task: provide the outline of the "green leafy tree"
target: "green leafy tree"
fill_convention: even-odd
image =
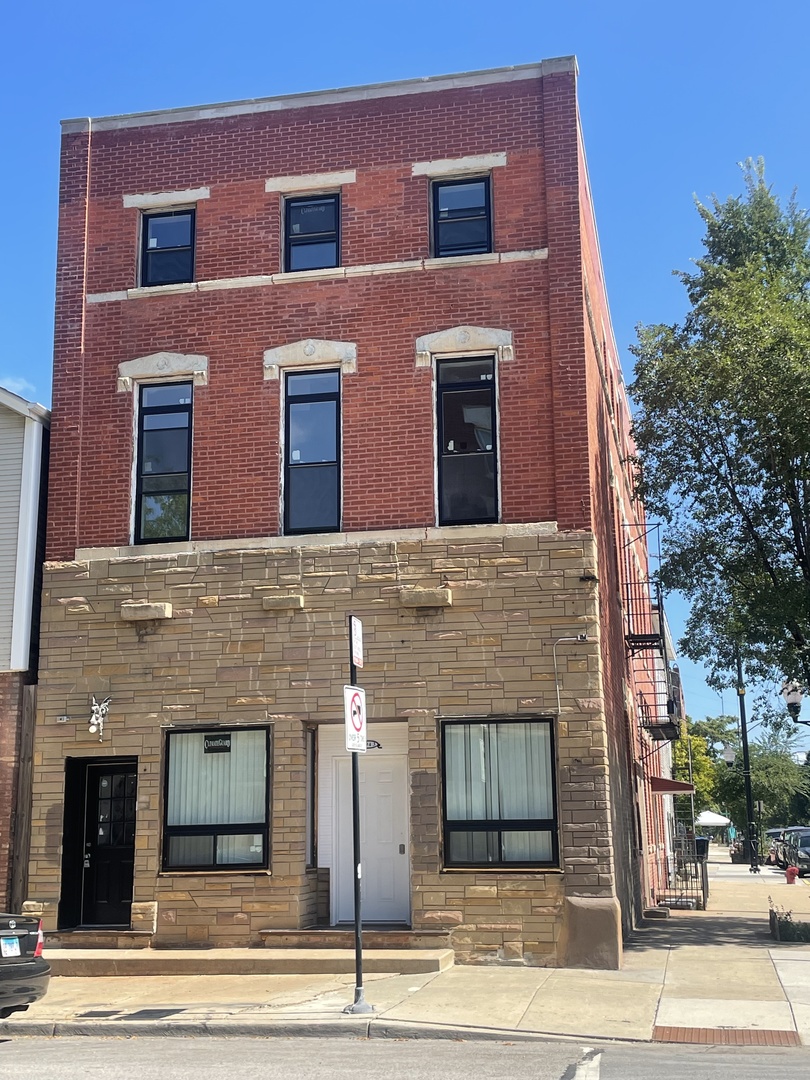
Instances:
[[[633,395],[638,409],[634,424],[639,466],[639,491],[649,511],[668,521],[661,575],[665,587],[681,591],[692,604],[681,651],[708,666],[718,687],[733,680],[735,647],[739,645],[748,675],[772,683],[788,676],[810,686],[810,252],[810,217],[791,200],[784,208],[766,182],[762,162],[744,164],[745,196],[696,205],[705,224],[704,253],[693,272],[679,273],[691,306],[682,324],[639,327]]]
[[[705,738],[691,734],[690,722],[687,718],[681,738],[673,743],[673,759],[676,778],[688,782],[690,778],[689,756],[691,748],[691,781],[695,787],[694,800],[695,813],[699,814],[702,810],[715,808],[717,804],[717,780],[718,766],[709,753]]]
[[[714,762],[723,761],[722,752],[727,747],[738,753],[740,744],[737,720],[734,716],[723,715],[716,717],[706,717],[700,721],[687,718],[688,728],[691,734],[704,740],[706,744],[708,754]]]
[[[810,824],[810,751],[806,751],[804,761],[800,766],[802,777],[802,787],[792,796],[788,818],[788,824]]]
[[[791,739],[780,734],[766,734],[765,741],[750,744],[751,784],[753,799],[764,803],[761,818],[763,827],[804,823],[792,817],[796,796],[810,794],[808,783],[810,772],[795,761]],[[722,811],[739,826],[744,826],[747,819],[744,784],[742,755],[739,754],[732,768],[718,769],[717,799]]]

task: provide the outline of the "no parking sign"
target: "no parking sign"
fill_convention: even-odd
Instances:
[[[347,751],[365,753],[367,748],[366,721],[366,705],[365,690],[357,686],[344,686],[344,701],[345,743]]]

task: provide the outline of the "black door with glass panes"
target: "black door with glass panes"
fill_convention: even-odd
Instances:
[[[82,860],[81,924],[88,926],[129,926],[132,897],[135,843],[137,769],[135,762],[115,763],[101,762],[86,765],[86,806]]]

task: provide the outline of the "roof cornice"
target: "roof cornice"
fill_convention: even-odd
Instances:
[[[124,129],[155,125],[219,119],[223,118],[381,98],[385,98],[518,81],[563,73],[577,73],[577,64],[574,55],[543,60],[538,63],[344,88],[309,92],[218,104],[196,106],[96,118],[79,118],[62,120],[63,134]]]

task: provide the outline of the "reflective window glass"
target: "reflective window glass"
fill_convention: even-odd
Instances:
[[[339,266],[340,196],[334,195],[287,199],[285,205],[285,238],[284,269],[287,273]]]
[[[436,181],[433,186],[433,238],[434,256],[439,257],[459,256],[485,253],[492,250],[492,222],[489,177],[460,181]]]
[[[140,415],[137,454],[135,543],[187,538],[189,520],[192,387],[190,383],[142,386],[140,400]]]
[[[143,215],[143,237],[141,259],[141,285],[145,287],[193,281],[195,216],[195,210],[185,210]]]
[[[289,373],[286,382],[284,503],[284,529],[287,534],[337,530],[340,526],[340,473],[339,469],[340,445],[340,380],[338,371],[319,372]]]

